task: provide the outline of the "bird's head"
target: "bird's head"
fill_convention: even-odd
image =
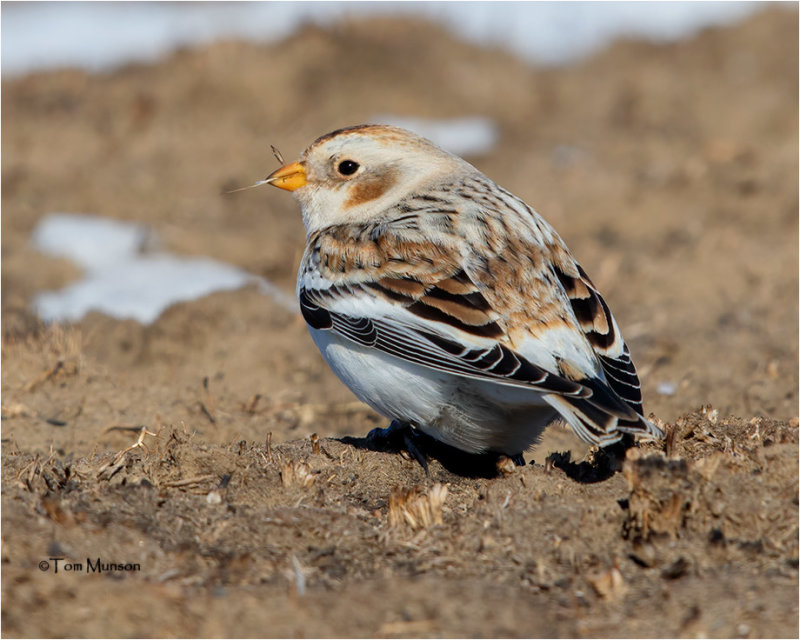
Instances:
[[[331,225],[374,221],[391,212],[391,207],[413,193],[464,171],[476,171],[465,161],[441,149],[429,141],[403,129],[382,125],[362,125],[332,132],[319,138],[304,151],[299,161],[285,165],[268,176],[264,182],[292,192],[302,206],[304,222],[309,233]]]

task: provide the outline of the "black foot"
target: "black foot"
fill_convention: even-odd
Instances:
[[[547,461],[553,466],[561,469],[572,479],[582,483],[592,483],[604,481],[620,471],[628,449],[636,446],[634,437],[629,434],[625,434],[620,441],[604,448],[598,449],[590,461],[573,462],[569,452],[554,452],[548,456]]]
[[[634,436],[630,434],[624,434],[618,442],[601,449],[600,451],[608,458],[611,465],[621,469],[621,466],[626,456],[627,450],[636,446],[636,444]]]
[[[376,428],[371,430],[366,437],[368,448],[380,451],[391,451],[406,450],[412,458],[417,461],[428,476],[428,469],[427,458],[422,449],[421,440],[421,435],[411,424],[402,422],[394,419],[388,428]]]
[[[358,448],[376,451],[394,452],[407,451],[428,474],[428,458],[438,460],[444,468],[453,473],[469,478],[494,478],[498,476],[497,460],[501,454],[494,452],[476,454],[468,453],[441,442],[406,423],[396,420],[386,429],[377,428],[370,431],[366,438],[342,437],[340,441]],[[521,453],[508,456],[517,466],[526,464]]]

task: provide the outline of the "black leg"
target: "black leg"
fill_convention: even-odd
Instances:
[[[366,437],[369,448],[380,451],[395,451],[404,449],[422,466],[427,476],[428,472],[427,458],[422,450],[419,433],[411,424],[402,422],[394,419],[388,428],[373,428]]]
[[[477,478],[494,478],[498,476],[497,461],[500,454],[496,452],[476,453],[469,453],[437,440],[407,423],[395,419],[387,428],[372,429],[365,438],[341,437],[341,442],[363,449],[396,453],[405,450],[429,475],[428,458],[436,460],[449,472],[466,477]],[[516,465],[525,465],[522,453],[508,456]]]
[[[600,458],[605,460],[605,464],[610,468],[616,471],[620,471],[626,456],[627,450],[636,446],[635,439],[631,434],[624,434],[620,441],[599,450]]]
[[[576,463],[571,461],[569,452],[564,453],[556,452],[550,454],[547,459],[552,465],[563,470],[572,479],[582,483],[593,483],[603,481],[609,478],[621,469],[628,449],[636,445],[634,438],[629,434],[624,434],[620,441],[604,448],[599,448],[592,457],[591,461],[583,461]]]

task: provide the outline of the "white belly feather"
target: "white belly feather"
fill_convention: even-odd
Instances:
[[[387,418],[411,423],[437,439],[470,452],[498,451],[512,455],[523,451],[537,440],[545,426],[556,416],[556,412],[536,391],[476,380],[419,366],[371,348],[364,347],[328,331],[309,328],[312,338],[330,367],[359,399]]]

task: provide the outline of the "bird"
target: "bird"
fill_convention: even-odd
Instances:
[[[360,400],[391,421],[388,429],[373,429],[367,437],[391,439],[402,433],[402,441],[426,469],[425,454],[416,449],[414,435],[421,433],[468,454],[499,454],[524,465],[523,452],[539,440],[544,429],[560,416],[584,442],[602,448],[623,441],[664,438],[662,430],[643,416],[641,386],[631,355],[607,303],[554,228],[530,206],[463,159],[410,131],[388,125],[366,124],[335,130],[316,139],[296,161],[284,165],[260,181],[290,192],[300,204],[307,239],[296,282],[300,308],[314,342],[332,371]]]

